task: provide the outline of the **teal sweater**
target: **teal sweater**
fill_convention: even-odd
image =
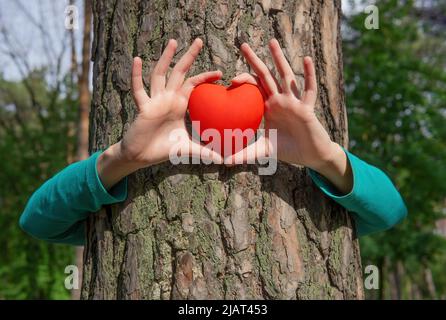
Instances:
[[[22,229],[34,237],[51,242],[64,243],[75,245],[83,245],[85,240],[85,220],[90,214],[99,210],[101,206],[120,202],[125,200],[127,196],[127,178],[122,180],[108,191],[103,186],[98,175],[96,161],[101,152],[97,152],[87,159],[70,165],[43,184],[30,198],[19,222]],[[317,186],[329,197],[350,211],[355,219],[359,236],[390,228],[404,218],[407,214],[407,210],[400,195],[388,177],[379,169],[366,163],[352,154],[346,151],[353,171],[354,187],[348,195],[340,195],[325,178],[310,169],[310,175]]]

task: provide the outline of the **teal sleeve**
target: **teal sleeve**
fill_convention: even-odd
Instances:
[[[351,166],[353,174],[353,187],[350,193],[342,195],[322,176],[316,172],[310,169],[310,176],[318,187],[329,197],[344,207],[351,212],[355,220],[358,234],[360,236],[388,229],[404,219],[407,215],[407,209],[401,196],[387,175],[379,169],[367,163],[345,150]]]
[[[51,242],[64,243],[75,245],[83,245],[85,241],[85,220],[90,213],[98,211],[104,205],[111,204],[123,201],[127,198],[127,178],[122,180],[108,191],[103,186],[98,175],[96,163],[101,152],[97,152],[87,159],[70,165],[45,182],[30,198],[19,220],[20,227],[29,234],[37,238]]]

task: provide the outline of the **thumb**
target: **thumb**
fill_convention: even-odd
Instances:
[[[211,83],[218,80],[222,78],[222,72],[218,70],[214,71],[211,71],[202,73],[187,79],[184,84],[182,88],[182,91],[186,97],[189,97],[193,89],[197,86],[203,83]]]
[[[261,84],[261,82],[257,76],[247,73],[242,73],[230,80],[231,82],[231,86],[230,84],[229,88],[234,88],[246,83],[247,84],[251,84],[257,86],[261,92],[262,95],[265,100],[266,98],[266,93]]]
[[[260,82],[257,77],[251,74],[247,73],[241,73],[229,81],[231,81],[231,85],[240,85],[244,83],[247,83],[255,85],[260,85]]]
[[[237,164],[254,164],[256,160],[261,159],[267,158],[269,153],[269,144],[268,139],[263,136],[256,141],[245,148],[232,155],[225,158],[223,163],[227,166],[233,166]]]
[[[188,147],[189,152],[188,156],[195,157],[193,158],[198,158],[203,161],[204,164],[222,164],[223,160],[222,156],[213,150],[210,149],[194,141],[190,140],[189,143],[189,149]]]

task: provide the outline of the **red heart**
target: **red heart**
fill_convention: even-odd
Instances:
[[[202,142],[209,143],[213,141],[214,137],[207,137],[203,134],[206,129],[213,129],[217,130],[221,137],[219,146],[217,141],[212,144],[214,150],[226,157],[242,149],[255,137],[249,133],[237,142],[236,137],[237,130],[232,136],[227,133],[225,137],[225,129],[233,130],[238,129],[246,133],[250,132],[255,133],[259,126],[264,113],[264,99],[258,87],[251,84],[243,84],[237,87],[227,87],[215,84],[209,84],[205,83],[198,86],[192,91],[189,101],[189,112],[195,132],[199,132]],[[199,128],[197,125],[199,121]]]

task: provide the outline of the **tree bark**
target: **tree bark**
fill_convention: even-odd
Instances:
[[[312,182],[305,168],[279,163],[277,173],[271,176],[258,176],[256,165],[235,167],[187,165],[176,166],[165,163],[137,172],[129,177],[128,199],[124,203],[106,207],[89,219],[84,268],[82,299],[354,299],[363,298],[362,275],[358,245],[351,218],[344,209],[326,198]],[[94,63],[94,84],[90,130],[90,152],[103,149],[119,140],[136,114],[130,91],[131,58],[137,55],[143,57],[145,82],[148,86],[149,75],[169,38],[177,39],[179,44],[177,60],[195,37],[202,37],[205,46],[190,74],[218,68],[224,72],[224,81],[248,69],[238,49],[243,42],[248,41],[263,60],[272,66],[266,43],[272,36],[279,40],[300,84],[303,85],[303,57],[308,54],[315,59],[319,84],[318,115],[333,139],[342,145],[347,146],[347,128],[344,98],[340,29],[341,1],[248,0],[154,1],[97,0],[94,4],[94,37],[92,55]]]

